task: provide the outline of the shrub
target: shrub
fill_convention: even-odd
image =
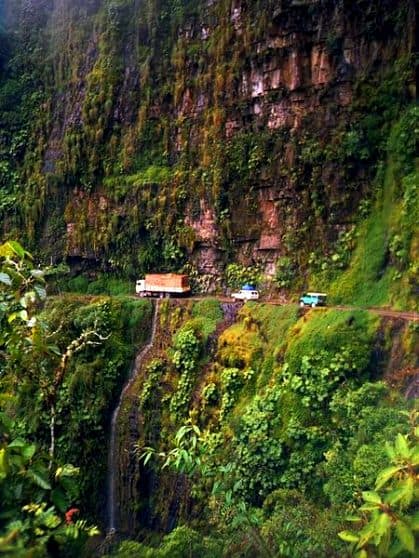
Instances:
[[[269,518],[262,524],[262,534],[270,543],[276,555],[286,558],[305,558],[309,556],[315,558],[322,558],[326,556],[343,556],[343,546],[336,537],[336,531],[343,522],[335,512],[318,507],[297,490],[279,489],[270,494],[266,499],[263,506],[265,517]]]
[[[297,267],[293,259],[287,256],[283,256],[277,260],[276,269],[275,281],[280,288],[289,288],[292,286],[297,274]]]
[[[217,558],[222,556],[222,549],[219,541],[212,540],[202,536],[201,534],[187,526],[179,526],[168,535],[164,539],[159,549],[158,558],[184,558],[190,556],[199,556],[203,558]]]
[[[260,270],[258,266],[244,266],[236,263],[232,263],[227,266],[225,273],[225,277],[226,283],[228,287],[234,289],[238,289],[245,284],[251,284],[256,286],[260,283],[261,279],[261,274]]]

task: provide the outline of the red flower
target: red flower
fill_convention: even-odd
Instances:
[[[73,517],[74,515],[79,513],[81,511],[77,508],[70,508],[65,514],[65,520],[67,524],[69,524],[73,523]]]

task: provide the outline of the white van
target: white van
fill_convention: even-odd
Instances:
[[[241,289],[239,292],[233,293],[232,292],[231,297],[237,300],[258,300],[259,298],[259,292],[256,290]]]

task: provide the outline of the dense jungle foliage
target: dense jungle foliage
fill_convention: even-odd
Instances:
[[[85,519],[78,519],[78,515],[97,521],[103,516],[106,500],[107,445],[110,415],[137,346],[148,337],[151,308],[150,302],[123,298],[69,296],[46,300],[44,272],[34,266],[31,256],[17,242],[9,242],[0,247],[0,477],[1,512],[0,517],[0,553],[9,556],[45,556],[47,550],[56,556],[66,543],[74,556],[81,552],[82,535],[98,532],[96,528],[88,527]],[[75,539],[76,543],[70,544],[67,539]]]
[[[350,556],[352,551],[359,556],[413,556],[418,525],[418,438],[417,409],[394,388],[403,386],[417,360],[418,327],[407,323],[398,331],[399,355],[392,355],[394,324],[364,311],[321,310],[303,314],[295,307],[247,303],[235,317],[236,307],[213,299],[181,303],[161,302],[156,335],[158,342],[135,385],[142,432],[134,444],[133,460],[143,463],[139,478],[129,479],[133,487],[138,482],[137,500],[120,501],[120,516],[142,516],[135,533],[146,542],[113,542],[85,547],[85,538],[99,532],[78,515],[101,521],[105,504],[106,442],[110,413],[136,345],[149,335],[151,303],[123,297],[92,297],[68,295],[46,299],[44,273],[33,265],[31,256],[16,242],[1,246],[0,299],[1,319],[1,408],[0,487],[2,498],[0,550],[5,556],[88,556],[105,551],[114,556]],[[395,357],[406,376],[381,379],[391,359]],[[158,533],[166,532],[174,517],[177,527],[159,543]],[[130,448],[131,424],[121,430]]]
[[[216,299],[183,305],[169,304],[160,311],[160,331],[173,336],[167,349],[154,354],[136,388],[142,430],[136,451],[145,468],[140,472],[138,498],[143,500],[139,511],[132,500],[125,502],[124,514],[142,515],[138,533],[151,543],[123,542],[111,556],[243,556],[352,556],[413,556],[418,524],[418,428],[416,407],[382,379],[391,350],[390,324],[366,312],[325,310],[301,316],[294,307],[278,307],[249,303],[241,309],[237,321],[220,333],[217,343],[208,354],[208,339],[222,321],[222,309]],[[402,331],[403,357],[399,365],[406,370],[417,361],[417,329],[413,323]],[[158,545],[149,528],[158,525],[163,532],[169,527],[172,513],[178,513],[180,525]],[[146,489],[150,482],[154,491]]]
[[[403,0],[0,0],[0,556],[7,558],[81,557],[134,558],[342,558],[408,558],[418,554],[419,520],[418,324],[410,315],[385,317],[371,310],[375,307],[417,312],[419,287],[418,106],[415,99],[414,2]],[[187,272],[194,294],[208,295],[200,299],[152,302],[134,298],[134,281],[149,272]],[[266,302],[237,304],[220,297],[248,283],[257,286]],[[330,307],[304,310],[294,303],[303,290],[326,291]],[[116,478],[116,530],[108,529],[110,468]],[[109,460],[111,417],[122,397],[113,460]],[[133,362],[143,347],[149,347],[136,370]],[[136,372],[126,393],[122,391],[131,372]]]

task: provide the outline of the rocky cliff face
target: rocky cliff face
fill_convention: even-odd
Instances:
[[[310,258],[331,254],[336,241],[353,228],[359,207],[372,197],[372,179],[388,125],[409,97],[409,54],[412,48],[413,1],[343,0],[209,0],[197,2],[173,0],[93,0],[89,2],[50,1],[38,2],[26,0],[14,12],[17,50],[27,48],[30,56],[19,64],[30,73],[36,111],[27,126],[16,169],[25,185],[18,218],[7,215],[5,230],[10,235],[18,223],[54,260],[66,256],[98,261],[123,271],[178,268],[186,259],[202,273],[218,273],[232,256],[243,264],[260,264],[268,274],[274,274],[278,258],[286,256],[301,268],[307,268]],[[385,91],[387,107],[374,96]]]

